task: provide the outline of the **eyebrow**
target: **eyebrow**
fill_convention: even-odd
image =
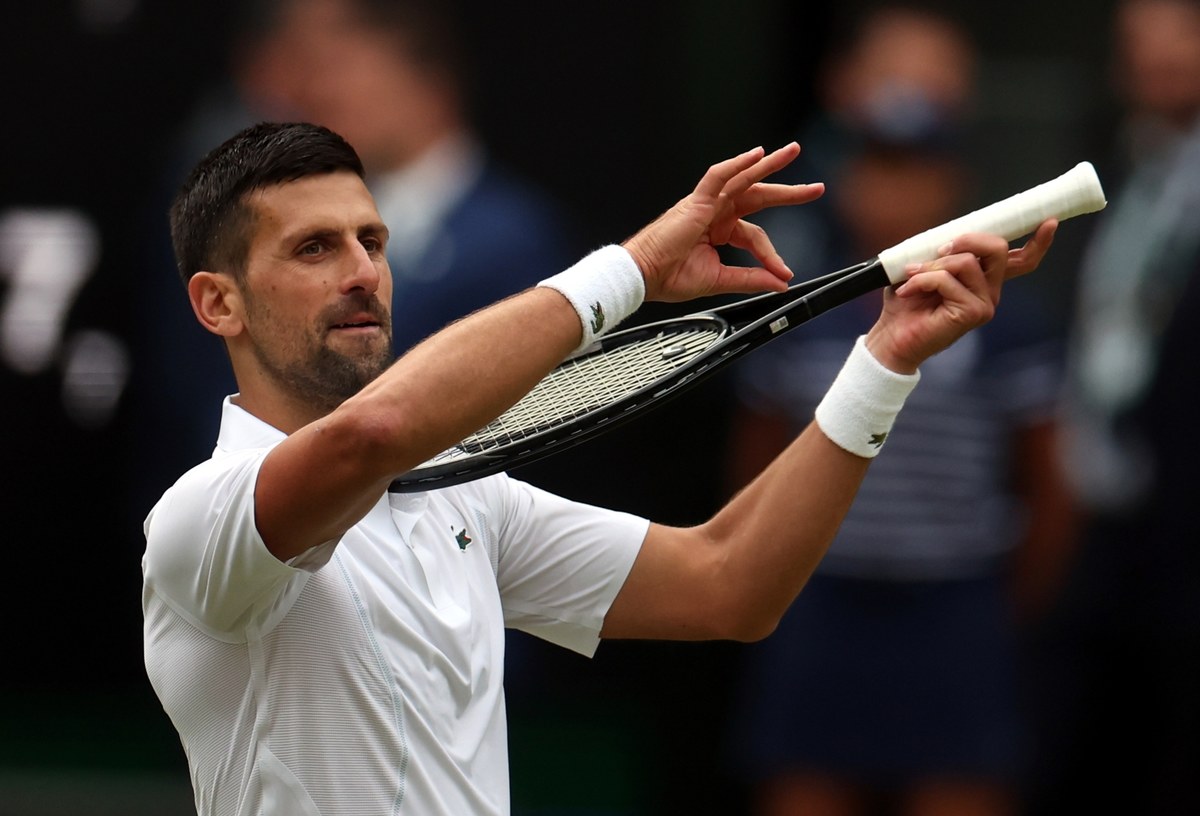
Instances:
[[[390,231],[388,227],[381,222],[376,222],[365,225],[359,230],[359,234],[372,234],[383,239],[385,243],[390,237]]]
[[[339,238],[343,234],[341,230],[330,228],[315,228],[296,231],[282,236],[282,243],[286,246],[296,246],[314,240],[326,240]],[[386,225],[381,222],[372,222],[359,226],[356,230],[356,235],[374,235],[382,238],[386,241],[390,236],[390,231]]]

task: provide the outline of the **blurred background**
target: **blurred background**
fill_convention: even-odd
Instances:
[[[166,249],[166,203],[182,168],[251,118],[297,111],[318,101],[268,92],[286,34],[268,33],[234,0],[48,0],[6,8],[6,45],[0,52],[6,115],[0,138],[0,403],[7,583],[0,606],[6,626],[0,701],[0,816],[88,814],[184,814],[192,811],[185,759],[142,671],[140,622],[141,519],[166,483],[211,448],[211,436],[188,411],[215,409],[198,395],[215,349],[192,323]],[[710,163],[758,144],[781,145],[823,104],[818,79],[847,3],[797,3],[786,0],[615,0],[601,4],[458,1],[455,5],[465,118],[488,155],[555,204],[566,258],[626,237],[688,191]],[[528,814],[722,814],[751,812],[749,785],[734,772],[729,724],[747,646],[607,643],[590,662],[514,637],[510,668],[514,812]],[[1021,190],[1090,159],[1104,172],[1117,144],[1119,104],[1110,81],[1114,0],[963,0],[940,4],[972,33],[978,51],[977,92],[968,113],[972,206]],[[735,406],[734,383],[718,377],[661,415],[516,474],[571,495],[683,524],[709,515],[730,488],[725,460]],[[1082,220],[1064,226],[1051,261],[1023,286],[1066,340],[1082,250],[1091,230]],[[1066,774],[1032,785],[1028,809],[1048,808],[1076,779]],[[801,277],[828,271],[786,258]],[[597,478],[583,478],[573,463],[586,460]],[[648,308],[637,319],[651,319],[669,310]],[[1090,785],[1121,786],[1119,775]]]

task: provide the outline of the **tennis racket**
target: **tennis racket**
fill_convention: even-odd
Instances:
[[[820,314],[871,291],[903,281],[906,264],[936,259],[938,247],[968,231],[998,234],[1011,241],[1028,234],[1047,218],[1065,219],[1102,209],[1106,202],[1093,166],[1085,161],[1059,177],[917,235],[857,265],[790,286],[786,291],[760,295],[710,310],[611,333],[564,361],[515,405],[480,430],[391,483],[391,492],[413,492],[455,485],[529,463],[574,446],[622,424],[691,387],[747,353]]]

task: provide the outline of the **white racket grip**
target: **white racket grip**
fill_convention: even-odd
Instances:
[[[935,259],[941,247],[958,236],[973,232],[996,234],[1012,241],[1030,233],[1045,220],[1052,217],[1062,220],[1104,209],[1106,202],[1102,187],[1092,163],[1085,161],[1056,178],[916,235],[880,253],[878,257],[893,284],[905,281],[904,268],[911,263],[921,263]]]

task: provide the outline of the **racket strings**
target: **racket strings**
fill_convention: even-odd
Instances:
[[[517,403],[491,423],[433,459],[430,463],[439,463],[491,450],[546,431],[624,398],[683,366],[709,348],[725,334],[723,328],[716,323],[671,328],[626,344],[565,362],[554,370]]]

